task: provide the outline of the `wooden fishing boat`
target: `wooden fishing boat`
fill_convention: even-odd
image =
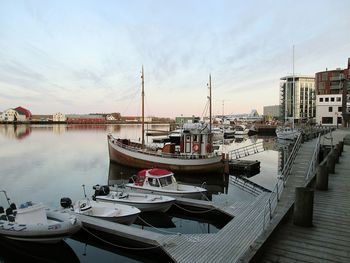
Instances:
[[[203,173],[217,171],[221,171],[223,168],[222,156],[214,153],[213,148],[213,134],[211,130],[211,123],[197,123],[185,124],[181,130],[180,137],[180,147],[175,147],[175,144],[171,143],[166,144],[160,149],[152,149],[147,147],[144,142],[144,76],[142,67],[142,142],[133,142],[128,139],[115,138],[111,133],[107,135],[110,160],[128,166],[142,169],[149,168],[158,168],[167,169],[176,172],[194,172]],[[211,111],[211,78],[209,78],[210,102],[210,113]],[[210,118],[211,121],[211,113]]]

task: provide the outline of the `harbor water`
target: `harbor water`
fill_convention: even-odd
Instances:
[[[109,162],[107,142],[107,134],[111,133],[116,137],[139,140],[141,129],[141,125],[63,125],[0,125],[0,190],[5,190],[12,202],[19,204],[28,201],[41,202],[50,207],[58,208],[61,197],[70,197],[73,201],[84,198],[82,186],[84,184],[89,198],[93,193],[93,185],[100,184],[119,184],[127,181],[136,171]],[[130,250],[126,247],[105,243],[86,233],[77,237],[69,238],[54,247],[47,245],[35,246],[28,244],[0,239],[0,247],[5,248],[0,250],[0,262],[34,261],[41,262],[153,262],[158,261],[141,251]],[[165,234],[172,233],[215,233],[222,227],[221,223],[204,216],[193,216],[179,209],[165,214],[144,215],[133,227],[155,231]],[[250,180],[268,189],[272,189],[276,181],[280,167],[286,157],[286,146],[277,145],[274,137],[264,137],[254,136],[226,141],[222,148],[225,151],[262,141],[265,149],[263,152],[243,158],[262,162],[259,174],[252,176]],[[201,185],[205,182],[211,200],[218,205],[224,205],[234,202],[243,202],[251,200],[255,197],[231,183],[234,176],[212,175],[176,175],[177,180],[188,184]],[[169,130],[169,125],[151,125],[147,128],[154,130]],[[0,196],[0,205],[5,207],[7,203],[4,196]],[[148,137],[145,142],[152,143],[152,138]],[[62,252],[55,256],[54,249]]]

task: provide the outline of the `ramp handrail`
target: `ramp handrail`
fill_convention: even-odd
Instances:
[[[232,150],[227,153],[229,155],[229,159],[237,159],[251,155],[256,154],[265,150],[263,146],[263,142],[261,140],[260,142],[256,142],[256,143]]]
[[[293,164],[302,142],[302,136],[303,135],[299,134],[295,142],[292,150],[287,161],[282,170],[280,175],[277,180],[277,182],[274,187],[268,200],[264,208],[263,219],[263,229],[265,229],[266,217],[268,214],[269,218],[268,222],[272,219],[272,215],[276,207],[282,193],[282,191],[288,178]]]

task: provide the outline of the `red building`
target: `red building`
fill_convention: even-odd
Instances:
[[[27,109],[24,108],[20,106],[14,109],[15,110],[21,114],[26,116],[26,119],[30,119],[32,117],[32,113]]]
[[[344,82],[344,80],[349,78],[349,73],[350,63],[350,59],[349,57],[348,62],[348,68],[343,69],[338,68],[338,69],[328,71],[328,70],[321,72],[316,73],[315,76],[315,87],[316,93],[317,95],[332,94],[342,94],[343,87],[342,86]],[[348,84],[348,91],[349,89],[349,82]]]

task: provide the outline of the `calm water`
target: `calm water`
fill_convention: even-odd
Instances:
[[[19,203],[30,200],[36,202],[42,202],[51,207],[59,207],[60,198],[66,196],[74,200],[83,198],[82,184],[86,186],[87,195],[91,196],[93,192],[92,186],[96,184],[107,184],[126,181],[133,174],[134,170],[109,163],[106,133],[111,133],[118,137],[126,137],[138,140],[141,129],[140,125],[39,125],[26,126],[0,125],[0,189],[6,190],[12,202]],[[117,249],[98,242],[92,238],[83,236],[76,239],[69,239],[59,245],[59,250],[69,258],[62,260],[55,256],[52,262],[95,262],[99,260],[106,262],[134,262],[147,261],[144,255],[131,251]],[[162,233],[215,233],[221,228],[210,219],[194,218],[176,211],[169,214],[159,215],[155,218],[150,215],[145,215],[143,224],[137,224],[132,226]],[[263,138],[251,137],[239,142],[228,143],[223,149],[238,148],[252,143],[258,140],[263,140],[266,151],[246,158],[261,161],[261,172],[250,179],[270,189],[274,186],[278,171],[279,164],[286,157],[277,150],[274,138]],[[229,201],[243,201],[252,199],[251,195],[237,188],[229,182],[229,178],[221,175],[193,176],[183,176],[177,175],[177,179],[184,182],[199,185],[205,182],[214,202],[220,205],[224,205]],[[49,257],[52,247],[44,245],[41,250],[36,247],[21,255],[18,251],[23,251],[23,245],[12,244],[7,251],[0,249],[0,261],[9,262],[19,260],[11,258],[15,255],[24,261],[29,259],[34,255],[37,261],[41,260],[36,256],[45,252],[45,259]],[[159,125],[152,125],[150,129],[166,130],[169,126]],[[6,206],[6,199],[0,195],[0,205]],[[150,222],[159,229],[147,226]],[[0,240],[0,248],[2,243],[7,241]]]

